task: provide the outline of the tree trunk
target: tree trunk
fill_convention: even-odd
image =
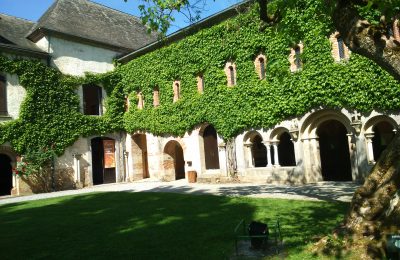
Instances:
[[[366,179],[364,184],[354,193],[351,204],[350,210],[345,220],[345,227],[355,233],[366,235],[372,235],[379,236],[382,231],[393,228],[400,229],[400,219],[398,214],[400,207],[399,199],[400,185],[400,133],[399,132],[385,151],[384,151],[369,175]]]
[[[231,138],[226,141],[226,149],[227,171],[229,175],[232,179],[237,179],[237,170],[236,151],[235,139]]]

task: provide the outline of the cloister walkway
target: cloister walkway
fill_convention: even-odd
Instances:
[[[27,201],[71,195],[84,194],[94,192],[166,192],[192,194],[206,194],[232,196],[244,196],[266,198],[278,198],[302,200],[344,201],[348,203],[359,184],[351,182],[322,182],[295,186],[285,185],[259,184],[240,183],[218,184],[203,184],[197,183],[189,184],[185,179],[181,180],[169,182],[162,182],[157,180],[145,179],[145,180],[129,183],[122,183],[99,185],[76,190],[70,190],[16,197],[6,196],[0,197],[0,205],[5,204]]]

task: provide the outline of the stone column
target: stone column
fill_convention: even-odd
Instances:
[[[347,134],[348,139],[349,151],[351,165],[352,171],[352,178],[354,181],[357,177],[358,173],[358,160],[356,143],[356,139],[354,135],[352,134]]]
[[[125,181],[128,182],[130,181],[129,174],[129,152],[125,151],[123,151],[124,160],[125,166]]]
[[[372,138],[374,137],[374,133],[366,133],[365,136],[367,144],[367,154],[368,162],[371,163],[375,163],[373,151],[373,147]]]
[[[271,151],[271,148],[269,142],[263,142],[267,149],[267,158],[268,162],[267,167],[272,167]]]
[[[278,142],[275,142],[271,145],[273,145],[274,153],[274,166],[280,166],[279,162],[278,147]]]
[[[73,154],[74,162],[74,166],[75,174],[74,179],[75,177],[75,182],[79,187],[81,184],[81,178],[80,163],[80,159],[82,155],[80,154]]]
[[[245,165],[249,168],[254,168],[254,159],[252,155],[251,149],[253,144],[250,142],[246,142],[245,144],[244,142],[245,152],[245,157],[247,161],[247,165]]]

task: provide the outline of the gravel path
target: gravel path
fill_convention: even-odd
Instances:
[[[8,196],[0,197],[0,205],[5,204],[64,196],[69,195],[84,194],[94,192],[165,192],[192,194],[207,194],[233,196],[243,196],[263,198],[279,198],[305,200],[340,201],[347,202],[351,200],[352,195],[359,184],[348,182],[322,182],[297,186],[257,184],[246,184],[242,183],[236,184],[188,184],[186,180],[181,180],[170,182],[161,182],[156,180],[146,179],[146,180],[129,183],[106,184],[75,190],[71,190],[15,197]]]

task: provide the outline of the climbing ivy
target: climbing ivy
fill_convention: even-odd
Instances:
[[[37,151],[44,148],[52,149],[59,155],[80,136],[99,135],[117,131],[133,132],[138,130],[147,131],[157,135],[182,135],[199,124],[207,122],[213,125],[224,138],[228,139],[248,128],[269,127],[287,118],[298,116],[318,107],[355,109],[367,112],[373,109],[384,110],[398,110],[400,89],[397,81],[379,67],[366,58],[353,54],[348,62],[335,63],[331,55],[331,45],[327,37],[335,31],[323,0],[301,0],[293,7],[287,9],[279,24],[275,26],[261,26],[258,17],[258,9],[256,4],[237,16],[164,47],[141,56],[125,64],[119,64],[113,72],[82,77],[67,76],[37,61],[27,60],[12,60],[0,55],[0,71],[18,75],[22,86],[26,88],[27,93],[18,119],[0,125],[0,144],[9,141],[18,153],[23,154],[33,150]],[[79,101],[76,92],[78,86],[86,83],[100,84],[107,90],[106,111],[104,116],[86,116],[79,112]],[[291,47],[301,41],[305,47],[301,57],[303,64],[302,71],[290,73],[288,57]],[[235,62],[237,69],[237,86],[228,87],[223,69],[227,61]],[[267,57],[267,74],[264,80],[259,79],[254,67],[254,59],[261,52]],[[173,104],[173,90],[172,85],[174,80],[181,80],[181,99]],[[197,92],[196,76],[200,73],[204,74],[205,88],[203,95]],[[135,107],[136,91],[141,91],[145,101],[145,108],[140,110]],[[153,108],[153,88],[159,87],[161,106]],[[129,95],[132,104],[128,112],[124,112],[124,95]]]
[[[201,31],[180,41],[137,58],[125,65],[119,66],[115,73],[120,74],[126,92],[142,91],[146,102],[145,110],[132,109],[124,116],[124,128],[129,132],[143,130],[159,134],[171,133],[177,135],[182,135],[199,123],[206,122],[214,125],[218,132],[225,138],[233,137],[245,129],[256,127],[269,127],[287,118],[302,115],[313,108],[320,107],[357,109],[361,111],[369,111],[373,109],[392,110],[399,108],[399,84],[387,73],[366,58],[353,54],[348,62],[335,63],[332,57],[331,45],[327,37],[335,31],[329,16],[329,11],[322,0],[303,1],[298,1],[295,6],[285,11],[285,15],[277,26],[262,28],[258,19],[258,10],[256,5],[246,12],[210,28]],[[290,48],[301,41],[304,45],[304,51],[301,57],[303,64],[302,71],[295,73],[290,73],[288,57]],[[223,69],[226,61],[235,61],[237,68],[237,85],[232,88],[227,87],[225,75]],[[253,63],[256,56],[262,52],[267,58],[267,77],[263,80],[259,80]],[[173,97],[172,81],[180,78],[182,98],[176,103],[172,103]],[[197,94],[196,76],[199,72],[203,73],[205,81],[205,94]],[[152,108],[152,88],[159,86],[161,106],[157,108]]]
[[[37,151],[41,149],[50,149],[59,155],[80,136],[87,136],[93,134],[104,134],[109,132],[121,130],[123,110],[120,106],[123,102],[122,91],[116,87],[117,75],[111,73],[102,75],[90,75],[80,78],[63,75],[58,71],[45,65],[39,61],[27,60],[12,60],[0,55],[0,71],[18,75],[20,83],[26,90],[26,97],[21,106],[19,118],[15,120],[0,125],[0,143],[10,142],[14,150],[21,154]],[[105,115],[101,117],[83,115],[79,110],[79,99],[77,93],[77,86],[86,83],[95,83],[103,85],[110,97],[107,103]]]

